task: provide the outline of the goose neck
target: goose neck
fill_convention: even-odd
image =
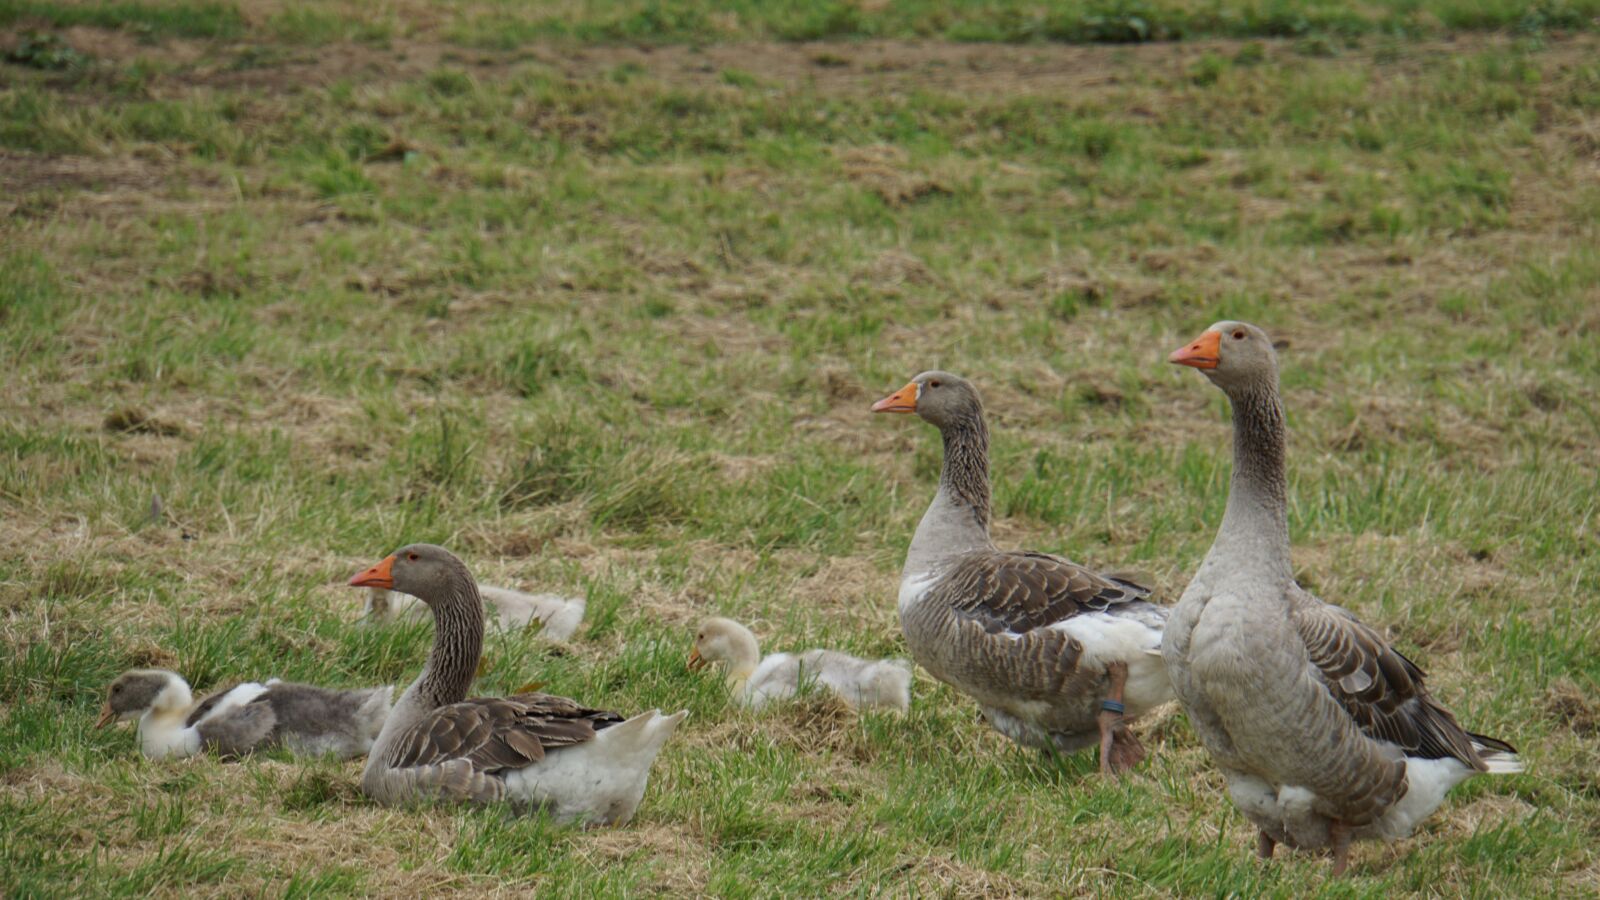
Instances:
[[[728,653],[725,660],[725,669],[729,686],[738,688],[754,674],[759,664],[760,658],[760,644],[753,633],[742,626],[729,628],[727,632],[727,641]]]
[[[989,445],[989,433],[982,412],[955,422],[942,430],[944,455],[939,488],[968,512],[976,524],[987,532],[991,516],[991,499],[988,467]]]
[[[370,779],[387,765],[391,749],[401,735],[424,716],[438,707],[465,699],[481,656],[484,628],[482,604],[475,582],[463,568],[436,596],[424,598],[433,612],[435,628],[433,645],[422,671],[392,708],[369,754],[365,777]]]
[[[1246,386],[1229,392],[1232,409],[1234,440],[1233,463],[1227,508],[1215,543],[1208,557],[1222,559],[1246,572],[1287,579],[1290,573],[1289,541],[1287,519],[1286,454],[1287,428],[1276,382]]]
[[[989,531],[992,510],[988,468],[989,434],[982,412],[971,415],[941,427],[944,455],[938,491],[920,523],[907,556],[904,572],[907,576],[928,572],[950,558],[974,551],[992,548]]]

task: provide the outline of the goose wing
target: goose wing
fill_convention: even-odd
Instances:
[[[1020,635],[1048,627],[1085,612],[1098,611],[1149,597],[1149,589],[1127,579],[1103,575],[1062,558],[1038,552],[988,552],[969,554],[946,572],[928,599],[943,602],[960,615],[980,623],[986,632]]]
[[[1341,607],[1327,604],[1294,584],[1289,593],[1292,617],[1310,658],[1330,694],[1368,737],[1396,745],[1408,756],[1430,759],[1454,758],[1482,772],[1488,769],[1474,746],[1474,740],[1494,749],[1511,751],[1509,745],[1463,731],[1450,712],[1434,700],[1425,688],[1423,670],[1392,647],[1382,636]]]
[[[266,697],[262,696],[209,718],[199,718],[195,727],[204,748],[224,758],[243,756],[269,740],[278,724],[277,715]]]
[[[466,760],[474,770],[491,774],[540,762],[547,751],[592,740],[597,730],[624,721],[617,713],[586,708],[567,698],[539,693],[529,693],[501,698],[476,698],[440,707],[412,726],[396,744],[387,763],[395,768],[439,765],[454,760]]]
[[[189,713],[185,719],[185,727],[191,727],[195,726],[216,708],[218,704],[241,683],[234,683],[220,689],[215,690],[200,701]]]

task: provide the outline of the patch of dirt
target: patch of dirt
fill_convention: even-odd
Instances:
[[[1558,721],[1577,734],[1589,737],[1600,735],[1600,700],[1596,699],[1595,689],[1583,690],[1572,678],[1562,678],[1551,685],[1546,692],[1546,710]]]
[[[146,160],[130,157],[109,158],[65,155],[47,155],[0,149],[0,194],[9,196],[50,190],[71,189],[104,191],[117,190],[150,190],[164,183],[169,176],[167,170]]]
[[[924,262],[914,254],[901,250],[888,250],[881,253],[865,266],[852,273],[851,280],[853,284],[874,286],[880,289],[895,289],[903,285],[924,286],[934,284],[937,278]]]
[[[836,154],[847,179],[876,195],[891,207],[901,207],[929,197],[953,193],[952,189],[932,177],[909,170],[905,152],[897,147],[885,145],[848,148]]]
[[[186,428],[181,424],[159,417],[136,407],[124,407],[109,412],[102,423],[105,430],[115,433],[153,434],[163,436],[180,436],[186,433]]]

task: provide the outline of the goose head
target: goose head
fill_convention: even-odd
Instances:
[[[378,563],[350,579],[351,586],[402,592],[416,597],[432,606],[461,593],[463,584],[470,587],[473,582],[463,563],[453,554],[439,546],[419,543],[406,546],[391,554]]]
[[[932,370],[919,374],[898,391],[873,404],[871,412],[914,413],[926,421],[942,429],[949,425],[981,416],[983,408],[977,389],[966,379],[944,371]]]
[[[738,622],[725,618],[712,618],[703,622],[697,631],[687,663],[689,670],[699,670],[713,664],[724,666],[731,683],[744,681],[754,672],[759,662],[759,645],[753,633]]]
[[[172,671],[141,669],[126,671],[110,684],[96,727],[103,728],[115,721],[137,718],[148,712],[163,713],[179,713],[187,710],[193,703],[190,689],[185,680]]]
[[[1195,339],[1169,355],[1168,362],[1198,369],[1226,393],[1239,388],[1263,384],[1276,384],[1278,371],[1276,354],[1271,339],[1257,326],[1239,321],[1220,321],[1211,326]]]

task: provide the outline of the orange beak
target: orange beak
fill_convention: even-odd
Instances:
[[[351,578],[348,584],[352,586],[362,587],[393,588],[392,567],[395,561],[395,556],[391,554],[375,565],[363,572]]]
[[[100,715],[95,724],[95,729],[103,729],[112,723],[116,718],[116,713],[113,711],[108,702],[103,705]]]
[[[872,405],[871,411],[875,413],[879,412],[910,413],[916,411],[918,392],[918,386],[915,382],[911,382],[893,394],[878,401]]]
[[[1169,357],[1169,362],[1201,369],[1214,369],[1219,365],[1221,334],[1215,331],[1207,331],[1187,345],[1173,352]]]
[[[688,658],[687,665],[688,670],[693,671],[697,671],[706,667],[708,663],[701,654],[697,646],[692,648]]]

